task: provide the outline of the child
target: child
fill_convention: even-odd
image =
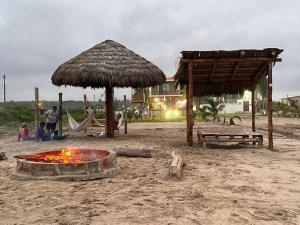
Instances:
[[[51,140],[50,136],[46,134],[44,127],[45,127],[45,122],[40,122],[40,126],[37,130],[37,139],[43,141],[47,141]]]
[[[21,126],[21,127],[18,132],[18,141],[27,141],[31,140],[31,138],[29,134],[29,130],[26,123],[22,123]]]

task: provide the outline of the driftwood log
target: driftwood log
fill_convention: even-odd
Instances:
[[[139,147],[135,147],[135,148],[124,146],[126,147],[123,147],[113,148],[113,151],[115,151],[117,155],[118,156],[135,157],[152,158],[152,156],[153,148]]]
[[[172,158],[169,169],[169,176],[175,176],[179,179],[181,178],[182,170],[183,165],[184,167],[184,162],[182,156],[178,154],[174,153],[176,152],[174,151],[173,150],[171,154]]]
[[[6,160],[7,158],[4,153],[5,152],[0,152],[0,160]]]

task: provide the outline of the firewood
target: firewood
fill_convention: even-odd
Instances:
[[[115,151],[117,155],[118,156],[135,157],[152,158],[152,156],[153,148],[149,147],[150,148],[142,147],[130,147],[127,146],[123,147],[113,148],[113,151]]]
[[[0,152],[0,160],[6,160],[8,158],[6,157],[4,152]]]
[[[181,155],[175,153],[175,151],[172,151],[171,156],[172,156],[172,160],[169,168],[169,176],[175,176],[179,179],[181,178],[182,170],[182,166],[183,168],[184,163],[183,159]]]

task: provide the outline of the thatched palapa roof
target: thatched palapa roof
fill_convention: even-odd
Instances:
[[[147,87],[157,85],[162,83],[166,80],[164,73],[156,66],[144,58],[135,53],[124,46],[112,40],[106,40],[83,52],[79,55],[66,62],[59,66],[52,76],[52,83],[59,86],[62,85],[67,85],[83,87],[90,87],[95,88],[111,86],[114,87]]]
[[[227,51],[222,50],[216,51],[182,51],[182,56],[180,60],[179,67],[176,73],[175,78],[177,82],[183,85],[187,84],[189,71],[189,63],[192,63],[193,91],[194,96],[214,95],[231,94],[242,94],[246,90],[252,90],[254,86],[258,83],[262,76],[266,75],[268,71],[268,67],[269,63],[274,63],[282,60],[277,56],[284,50],[276,48],[269,48],[260,50],[252,49],[246,49]]]

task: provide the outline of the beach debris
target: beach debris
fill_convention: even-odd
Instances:
[[[152,158],[153,147],[132,147],[125,146],[121,147],[113,148],[113,151],[115,151],[118,157],[119,156],[134,157],[151,158]]]
[[[236,115],[230,118],[230,125],[236,125],[236,122],[235,124],[234,119],[238,119],[241,123],[242,120],[240,116]]]
[[[184,161],[181,155],[175,153],[177,152],[173,151],[172,152],[171,154],[172,160],[169,167],[169,175],[170,177],[175,176],[179,179],[181,178],[182,170],[183,165],[184,167]]]
[[[8,158],[6,157],[4,152],[0,152],[0,160],[6,160]]]

